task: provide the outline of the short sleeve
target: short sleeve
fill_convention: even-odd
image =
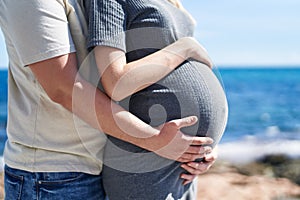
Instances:
[[[88,47],[90,49],[96,46],[107,46],[116,48],[120,49],[124,51],[126,50],[125,39],[126,23],[125,8],[126,4],[121,0],[107,0],[103,1],[95,0],[90,0],[88,11],[89,22]]]
[[[11,40],[17,53],[22,65],[25,66],[34,63],[70,53],[75,51],[75,47],[72,40],[64,7],[62,3],[58,1],[47,1],[34,0],[30,1],[10,1],[9,5],[15,12],[11,13],[7,12],[7,22]]]

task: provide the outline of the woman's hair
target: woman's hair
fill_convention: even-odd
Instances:
[[[183,7],[180,1],[178,0],[167,0],[176,6],[177,7],[181,9],[183,9]]]
[[[191,19],[192,20],[195,25],[196,23],[195,19],[191,16],[189,12],[187,11],[186,10],[181,3],[180,0],[168,0],[169,2],[175,5],[175,6],[183,11],[188,14]]]

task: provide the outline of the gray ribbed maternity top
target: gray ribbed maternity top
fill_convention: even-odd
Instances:
[[[217,144],[224,131],[227,120],[227,101],[222,86],[210,68],[198,61],[188,60],[160,81],[134,94],[130,97],[120,102],[122,106],[147,123],[156,126],[170,120],[192,115],[196,115],[199,119],[197,125],[181,130],[191,135],[212,136]],[[107,0],[101,1],[91,0],[89,8],[89,36],[88,44],[90,48],[99,45],[103,45],[118,48],[126,52],[127,61],[130,62],[139,59],[165,47],[182,37],[193,36],[194,25],[190,17],[185,13],[166,0]],[[174,162],[160,157],[155,154],[110,136],[106,147],[103,173],[104,185],[111,200],[126,199],[157,200],[170,198],[179,199],[188,190],[189,186],[182,186],[182,181],[179,177],[183,171],[180,167],[180,163]],[[182,199],[192,199],[192,193]]]

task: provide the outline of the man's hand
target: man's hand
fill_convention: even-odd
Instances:
[[[188,173],[180,175],[183,180],[184,178],[183,185],[185,185],[192,182],[193,181],[195,177],[208,171],[210,168],[215,162],[217,158],[218,153],[217,151],[217,147],[215,147],[212,152],[206,155],[205,154],[204,161],[202,162],[191,162],[184,164],[183,164],[180,166],[188,172]]]
[[[150,137],[148,142],[152,145],[150,149],[155,153],[163,157],[181,162],[188,162],[193,161],[199,158],[202,158],[212,150],[210,146],[204,146],[213,143],[212,139],[207,137],[203,137],[191,136],[183,134],[180,130],[181,128],[193,125],[197,122],[197,117],[192,116],[184,118],[173,120],[164,124],[160,129],[160,133],[156,136]]]

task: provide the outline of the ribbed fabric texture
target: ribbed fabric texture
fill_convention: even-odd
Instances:
[[[126,49],[124,32],[126,28],[124,21],[126,8],[125,1],[120,1],[108,0],[100,1],[88,1],[90,2],[87,6],[88,13],[94,13],[93,15],[89,15],[89,22],[90,24],[89,29],[88,44],[88,48],[92,48],[93,46],[102,45],[109,46],[121,49],[125,51]]]
[[[131,52],[132,50],[153,47],[160,49],[171,43],[172,43],[182,36],[193,36],[193,23],[187,15],[180,10],[176,8],[169,2],[165,0],[154,1],[148,0],[115,0],[95,1],[93,0],[86,4],[89,13],[94,12],[94,14],[89,16],[88,20],[90,21],[88,43],[88,49],[98,45],[102,45],[109,46],[121,49],[127,52]]]
[[[227,117],[227,108],[226,99],[222,87],[210,69],[201,63],[194,61],[186,61],[162,80],[136,93],[121,102],[119,104],[150,125],[157,126],[167,121],[193,115],[198,116],[199,120],[197,124],[191,127],[182,129],[185,133],[192,135],[211,136],[218,141],[223,132]],[[91,0],[89,24],[90,35],[88,44],[89,48],[100,45],[118,48],[126,52],[126,57],[128,62],[139,59],[165,47],[184,36],[193,36],[194,24],[190,17],[166,0]],[[104,186],[110,200],[128,199],[143,200],[157,200],[172,199],[191,200],[196,199],[190,185],[182,186],[182,181],[179,177],[184,172],[179,163],[165,159],[154,153],[110,136],[106,146],[104,158],[103,178]]]

